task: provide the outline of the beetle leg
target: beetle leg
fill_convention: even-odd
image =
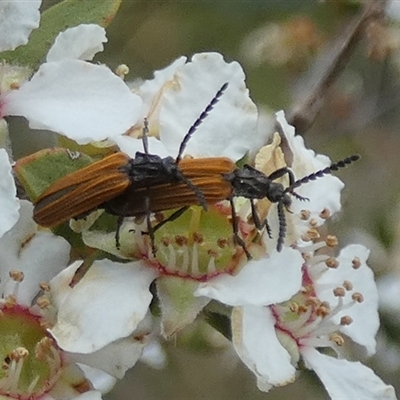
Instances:
[[[147,234],[149,235],[151,243],[151,247],[154,257],[156,256],[155,238],[154,229],[151,224],[151,212],[150,205],[149,188],[147,188],[147,191],[145,199],[146,217],[147,228],[148,230]]]
[[[116,247],[119,251],[120,247],[120,230],[124,219],[126,215],[122,214],[118,216],[117,222],[117,226],[115,234]]]
[[[186,207],[182,207],[169,216],[169,217],[162,221],[157,224],[157,225],[153,227],[153,232],[155,232],[167,223],[175,220],[178,218],[186,211],[191,207],[188,206],[184,206]]]
[[[260,231],[265,227],[267,231],[269,238],[272,239],[272,231],[268,223],[267,219],[266,217],[262,223],[261,221],[253,199],[249,199],[251,206],[252,216],[254,224],[259,231]]]
[[[303,201],[309,201],[310,199],[306,197],[304,197],[300,195],[293,191],[289,191],[289,193],[295,197],[297,199]]]
[[[246,247],[245,243],[241,237],[239,235],[239,229],[237,220],[237,216],[233,200],[233,196],[229,198],[231,208],[232,220],[234,236],[235,243],[242,247],[245,253],[248,260],[251,260],[252,258],[251,254],[249,252]]]
[[[275,171],[268,176],[269,179],[273,181],[287,174],[289,178],[289,186],[291,186],[295,181],[294,175],[292,171],[287,167],[283,167]]]

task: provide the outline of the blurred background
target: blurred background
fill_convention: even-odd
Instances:
[[[324,102],[317,102],[315,119],[300,112],[294,120],[308,147],[337,161],[353,153],[360,153],[363,160],[337,174],[346,184],[343,194],[343,210],[337,218],[329,222],[329,232],[338,236],[341,248],[348,243],[362,243],[371,249],[370,263],[387,298],[382,307],[382,324],[377,355],[366,361],[385,382],[394,385],[400,392],[400,291],[386,284],[400,282],[400,201],[400,85],[400,26],[373,16],[367,24],[361,19],[366,5],[351,1],[330,1],[292,0],[276,1],[242,0],[126,1],[107,30],[109,41],[97,59],[114,69],[123,62],[131,68],[127,79],[150,79],[154,71],[163,68],[180,56],[206,51],[221,52],[227,61],[237,60],[243,66],[251,96],[258,106],[272,113],[278,110],[310,110],[301,106],[313,93],[312,88]],[[199,400],[286,399],[295,398],[320,399],[328,397],[312,372],[302,372],[296,382],[267,394],[257,390],[254,376],[242,364],[226,340],[210,328],[199,323],[197,327],[186,330],[164,345],[167,363],[164,369],[156,369],[139,362],[105,399],[110,400],[180,400],[186,399]],[[36,140],[28,145],[31,151],[44,145]],[[334,53],[341,44],[348,47],[346,54]],[[360,21],[364,23],[361,28],[354,28]],[[43,133],[42,139],[45,143],[48,137]]]

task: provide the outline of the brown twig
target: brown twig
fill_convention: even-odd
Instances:
[[[384,19],[384,12],[387,0],[374,0],[366,2],[360,14],[348,23],[348,24],[321,55],[317,58],[297,89],[299,100],[295,102],[287,114],[289,123],[295,127],[297,133],[304,133],[310,128],[322,106],[327,92],[340,73],[361,38],[366,34],[366,30],[370,23]]]

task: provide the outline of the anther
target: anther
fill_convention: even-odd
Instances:
[[[332,235],[328,235],[326,239],[326,242],[327,246],[332,247],[334,247],[338,245],[338,240],[336,236]]]
[[[311,227],[316,227],[318,225],[318,221],[317,220],[313,218],[313,219],[310,220],[309,223]]]
[[[334,296],[337,297],[344,297],[346,294],[345,289],[342,287],[338,287],[333,290],[333,291]]]
[[[343,326],[350,325],[353,321],[353,319],[348,315],[344,315],[346,316],[341,317],[340,322],[341,325]]]
[[[18,347],[9,354],[10,359],[13,360],[18,361],[22,359],[26,358],[29,356],[29,352],[26,348],[22,347]]]
[[[129,68],[126,64],[122,64],[118,66],[115,71],[115,74],[121,78],[122,79],[124,79],[125,75],[127,75],[129,72]]]
[[[330,257],[329,259],[325,261],[326,266],[329,268],[336,269],[339,265],[339,263],[337,259],[333,257]]]
[[[329,339],[333,342],[338,346],[343,346],[345,341],[344,340],[342,336],[337,333],[334,333],[330,335]]]
[[[227,247],[229,244],[227,239],[225,238],[219,238],[218,237],[217,242],[218,247],[222,249]]]
[[[85,379],[73,385],[74,389],[77,393],[85,393],[92,389],[92,387],[89,383],[88,380]]]
[[[204,238],[203,234],[202,234],[199,232],[194,232],[193,235],[193,241],[196,243],[200,244],[204,242]]]
[[[300,218],[303,220],[308,220],[310,218],[311,212],[308,210],[301,210],[300,213]]]
[[[326,308],[330,310],[330,305],[328,301],[323,301],[322,303],[321,301],[321,306]]]
[[[10,278],[14,280],[16,282],[22,282],[24,278],[24,273],[21,271],[15,270],[11,270],[9,273]]]
[[[317,307],[315,311],[315,314],[320,317],[325,317],[330,314],[330,309],[331,308],[320,305],[322,306]]]
[[[50,290],[50,286],[49,282],[40,282],[39,285],[40,289],[45,292],[49,292]]]
[[[12,307],[16,306],[17,302],[16,296],[12,295],[8,295],[5,300],[5,307],[8,308],[14,308]]]
[[[50,299],[48,296],[40,296],[36,301],[36,303],[39,307],[40,309],[44,309],[48,308],[51,304]]]
[[[315,241],[316,240],[320,238],[320,236],[319,232],[315,229],[310,229],[307,231],[307,235],[310,239],[311,240]]]
[[[356,292],[352,294],[352,299],[357,302],[360,303],[362,303],[364,300],[364,298],[362,294],[358,292]]]
[[[299,304],[295,302],[294,302],[289,305],[289,307],[290,311],[296,314],[298,314],[299,308]]]
[[[54,346],[54,340],[48,337],[43,337],[37,344],[35,348],[35,357],[41,361],[45,361],[47,356],[50,349],[50,348]]]
[[[308,233],[305,233],[301,235],[301,240],[305,242],[309,242],[310,240],[310,239],[307,234]]]
[[[299,315],[302,314],[306,313],[308,311],[308,307],[307,307],[304,305],[300,305],[298,309],[298,313]]]
[[[331,215],[331,213],[329,209],[325,208],[320,212],[320,215],[319,213],[320,218],[324,219],[328,219]]]
[[[361,265],[361,262],[359,258],[357,257],[355,257],[352,261],[352,265],[354,269],[358,269]]]
[[[175,238],[175,243],[179,246],[187,246],[188,242],[188,240],[185,236],[181,235],[176,235]]]
[[[353,290],[353,286],[352,282],[351,282],[347,280],[346,279],[343,283],[343,287],[348,291],[349,291]]]
[[[168,247],[171,243],[171,239],[168,237],[164,237],[161,239],[161,243],[165,246]]]
[[[316,297],[309,297],[306,301],[306,305],[311,306],[317,307],[318,306],[321,304],[320,300]]]
[[[210,249],[209,249],[207,253],[209,256],[215,259],[218,258],[218,252],[214,250]]]

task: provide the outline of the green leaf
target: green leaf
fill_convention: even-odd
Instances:
[[[108,26],[116,14],[121,4],[122,0],[66,0],[53,6],[44,12],[41,17],[40,27],[32,32],[28,44],[20,47],[13,51],[9,51],[0,53],[0,58],[10,63],[27,65],[35,69],[43,62],[48,51],[58,34],[68,28],[76,26],[80,24],[97,24],[104,27]]]
[[[93,162],[92,158],[84,154],[76,152],[71,152],[70,150],[62,148],[54,148],[50,149],[45,149],[17,161],[14,167],[14,171],[18,179],[24,188],[31,200],[35,201],[44,190],[57,180],[66,175],[90,164]]]
[[[13,168],[15,174],[30,199],[34,201],[38,198],[41,193],[57,180],[92,163],[94,160],[90,157],[82,153],[73,151],[63,148],[51,148],[43,150],[18,160]],[[56,235],[64,237],[71,245],[74,250],[74,259],[85,259],[88,254],[92,254],[92,257],[99,258],[105,258],[104,253],[100,251],[87,248],[82,241],[81,234],[73,232],[70,228],[68,223],[64,223],[52,229]]]

